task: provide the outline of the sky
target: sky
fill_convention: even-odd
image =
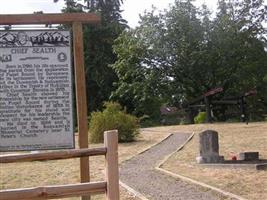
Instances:
[[[169,7],[169,4],[171,4],[175,1],[173,0],[125,0],[125,2],[123,6],[122,5],[122,10],[124,10],[123,15],[123,16],[128,22],[131,27],[135,27],[138,23],[139,19],[139,14],[141,14],[145,11],[143,10],[151,10],[153,4],[156,8],[162,10]],[[217,6],[217,0],[196,0],[195,3],[196,6],[201,6],[205,1],[205,3],[209,8],[210,9],[215,10]]]
[[[58,13],[64,5],[64,0],[59,0],[59,2],[55,4],[52,0],[0,0],[1,5],[0,8],[0,14],[17,14],[32,13],[38,11],[42,11],[45,13]],[[168,8],[169,4],[173,3],[175,0],[124,0],[124,3],[122,7],[123,12],[122,14],[123,18],[127,20],[130,27],[134,27],[138,25],[139,18],[139,14],[142,14],[146,10],[151,10],[152,6],[153,5],[161,10]],[[210,9],[215,10],[216,8],[217,0],[196,0],[195,3],[196,6],[199,6],[205,2]]]

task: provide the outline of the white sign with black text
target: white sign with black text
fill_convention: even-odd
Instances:
[[[0,151],[34,150],[74,148],[73,112],[72,81],[71,54],[71,40],[69,31],[48,30],[36,31],[0,31]]]

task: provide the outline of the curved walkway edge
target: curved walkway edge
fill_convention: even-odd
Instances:
[[[200,186],[203,187],[210,189],[214,191],[222,194],[231,198],[238,200],[248,200],[240,196],[234,194],[212,186],[195,180],[178,174],[174,173],[171,172],[161,168],[157,167],[155,169],[159,171],[169,175],[175,178],[178,178],[183,180]]]
[[[119,180],[119,184],[129,192],[135,196],[133,197],[137,197],[141,200],[150,200],[148,199],[144,196],[144,195],[137,191],[132,188],[126,184],[120,181]]]
[[[160,161],[173,152],[179,147],[187,140],[190,135],[189,133],[174,133],[163,141],[144,152],[125,162],[120,166],[120,181],[136,191],[137,191],[148,199],[155,200],[218,200],[218,196],[211,191],[203,191],[200,187],[165,174],[159,172],[155,168]]]
[[[218,199],[209,192],[205,194],[201,191],[197,190],[192,184],[199,186],[204,187],[228,197],[239,200],[247,200],[239,196],[231,193],[209,185],[189,178],[178,174],[176,174],[161,168],[162,165],[175,153],[183,149],[184,146],[194,137],[194,133],[190,135],[182,133],[172,133],[158,143],[153,145],[142,151],[138,154],[127,160],[123,162],[120,171],[121,180],[119,184],[135,196],[142,200],[149,200],[159,199],[163,200],[168,199],[168,200],[189,199],[206,199],[204,200]],[[161,153],[157,158],[159,159],[154,161],[152,167],[150,162],[146,163],[147,161],[145,160],[147,156],[153,156],[153,151],[156,151],[156,155],[159,155],[160,149],[166,152],[165,148],[169,149],[165,155]],[[148,183],[154,183],[147,181],[147,179],[151,181],[156,180],[157,184],[156,185],[156,190],[152,185],[152,189],[146,188]],[[173,182],[177,187],[175,188],[171,187],[163,188],[162,192],[158,191],[158,189],[162,189],[157,185],[166,185],[173,186]],[[178,142],[169,142],[175,139],[176,134],[182,135],[186,135],[186,137],[178,137]],[[132,176],[130,172],[132,167],[139,173],[136,173]],[[144,183],[140,187],[140,179],[144,178]],[[170,148],[171,146],[174,147],[179,143],[179,148]],[[168,196],[166,189],[169,190],[170,195]],[[168,176],[159,178],[163,174]],[[160,161],[158,164],[154,165],[158,160]],[[156,193],[158,194],[153,194],[153,188]],[[173,194],[173,192],[177,192],[177,195]],[[154,171],[160,172],[156,174]],[[171,180],[170,177],[174,179],[176,180]],[[137,184],[139,179],[139,185]],[[162,182],[166,180],[166,183]],[[162,155],[163,159],[160,157]],[[140,176],[137,175],[140,173]],[[186,193],[189,192],[189,195]],[[142,167],[139,169],[137,168]]]
[[[160,163],[155,169],[159,171],[169,175],[175,178],[178,178],[188,182],[190,182],[194,184],[201,185],[199,186],[204,187],[220,193],[228,197],[233,198],[237,200],[248,200],[238,195],[225,191],[221,189],[195,180],[184,176],[176,173],[171,172],[162,168],[161,168],[166,161],[173,155],[183,149],[186,144],[191,141],[192,137],[193,138],[195,134],[194,132],[185,142],[185,143],[180,146],[177,150],[170,154],[161,162]]]

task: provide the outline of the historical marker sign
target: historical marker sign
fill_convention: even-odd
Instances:
[[[73,114],[72,89],[71,53],[70,46],[71,40],[69,31],[46,30],[42,31],[0,31],[0,151],[26,150],[53,149],[74,148]]]

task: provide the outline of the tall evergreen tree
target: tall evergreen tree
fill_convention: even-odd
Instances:
[[[88,108],[89,112],[100,108],[104,101],[108,100],[111,93],[114,89],[113,83],[117,80],[117,76],[109,65],[113,64],[117,58],[113,52],[112,45],[114,44],[114,40],[118,37],[127,26],[127,22],[122,17],[120,7],[123,2],[122,0],[86,0],[82,1],[74,0],[65,0],[65,8],[61,11],[66,12],[93,12],[101,16],[101,22],[98,26],[92,25],[84,25],[84,42],[85,56],[86,78],[87,94]]]

